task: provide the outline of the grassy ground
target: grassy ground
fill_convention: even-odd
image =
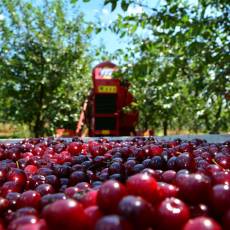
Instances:
[[[25,137],[29,137],[30,135],[30,133],[27,126],[23,125],[18,125],[10,123],[0,123],[0,139],[17,138]]]
[[[27,126],[25,125],[20,125],[9,123],[0,123],[0,139],[20,138],[26,138],[31,137],[31,135]],[[168,135],[178,135],[201,134],[206,134],[201,132],[195,133],[193,133],[188,130],[168,130]],[[139,136],[140,135],[148,136],[150,135],[163,136],[163,131],[161,130],[155,130],[152,134],[147,131],[145,132],[140,132]]]

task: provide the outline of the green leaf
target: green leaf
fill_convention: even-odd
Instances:
[[[121,8],[125,11],[127,11],[128,7],[129,7],[129,3],[126,2],[126,0],[122,0],[121,4]]]
[[[71,0],[72,5],[73,4],[77,2],[79,0]],[[84,1],[85,0],[83,0],[83,1]]]
[[[111,2],[112,6],[111,11],[114,11],[117,5],[117,0],[114,0]]]

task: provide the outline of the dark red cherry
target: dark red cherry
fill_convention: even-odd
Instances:
[[[97,204],[102,211],[106,213],[116,213],[117,211],[117,207],[119,202],[127,193],[125,186],[120,183],[120,182],[113,180],[109,180],[102,184],[97,194]]]
[[[132,195],[139,196],[140,196],[150,203],[153,202],[155,196],[157,192],[157,183],[155,179],[148,174],[146,173],[141,173],[132,176],[128,178],[127,182],[126,180],[126,185],[128,193]]]
[[[213,219],[208,217],[196,217],[196,218],[189,220],[185,225],[183,229],[184,230],[216,230],[222,230],[221,226]]]
[[[33,208],[38,209],[40,207],[40,203],[41,197],[40,193],[37,192],[32,190],[28,190],[30,191],[26,191],[22,193],[18,201],[18,207],[35,207]]]
[[[109,230],[107,229],[114,230],[131,230],[133,229],[130,223],[126,220],[117,215],[107,215],[105,216],[104,216],[97,221],[95,228],[95,230]]]
[[[58,230],[69,229],[69,230],[80,229],[78,230],[84,229],[86,219],[83,206],[79,203],[74,200],[68,199],[66,200],[59,200],[45,207],[42,212],[42,215],[46,221],[49,229],[54,230]]]
[[[158,228],[163,230],[170,229],[181,229],[185,223],[189,220],[190,214],[188,206],[182,201],[176,198],[172,197],[171,198],[167,198],[161,202],[157,210],[157,216]]]

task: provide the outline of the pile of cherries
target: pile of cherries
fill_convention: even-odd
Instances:
[[[164,230],[168,229],[179,230],[230,230],[230,140],[224,143],[212,144],[200,139],[188,141],[178,139],[171,141],[158,141],[153,138],[145,138],[138,137],[128,140],[108,140],[104,138],[86,142],[74,137],[72,140],[48,138],[26,139],[18,143],[0,143],[0,230],[89,230],[93,229],[100,230]]]

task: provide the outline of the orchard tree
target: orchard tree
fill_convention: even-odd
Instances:
[[[0,86],[1,90],[0,94],[1,114],[4,120],[27,124],[35,137],[53,133],[56,127],[75,128],[75,123],[78,118],[84,98],[86,97],[90,86],[90,64],[92,60],[89,51],[89,43],[91,34],[93,29],[92,24],[88,24],[84,22],[83,15],[79,14],[74,6],[71,2],[59,0],[43,1],[38,3],[30,1],[20,0],[2,0],[0,3],[0,13],[1,17],[0,22],[0,63],[1,79]]]
[[[136,15],[125,14],[119,16],[117,20],[110,27],[111,30],[119,34],[132,40],[131,46],[125,51],[120,51],[119,55],[124,57],[123,61],[127,62],[122,75],[128,79],[131,83],[133,93],[137,99],[137,104],[139,108],[141,116],[140,123],[143,128],[157,127],[162,126],[166,136],[168,128],[179,129],[183,128],[195,131],[217,132],[229,130],[230,126],[229,101],[226,96],[230,92],[229,83],[229,25],[230,3],[226,0],[217,1],[213,0],[199,0],[195,3],[183,0],[167,0],[157,8],[151,8],[145,1],[125,0],[104,0],[105,5],[111,3],[111,10],[115,10],[118,5],[125,11],[130,7],[142,6],[143,12]]]

